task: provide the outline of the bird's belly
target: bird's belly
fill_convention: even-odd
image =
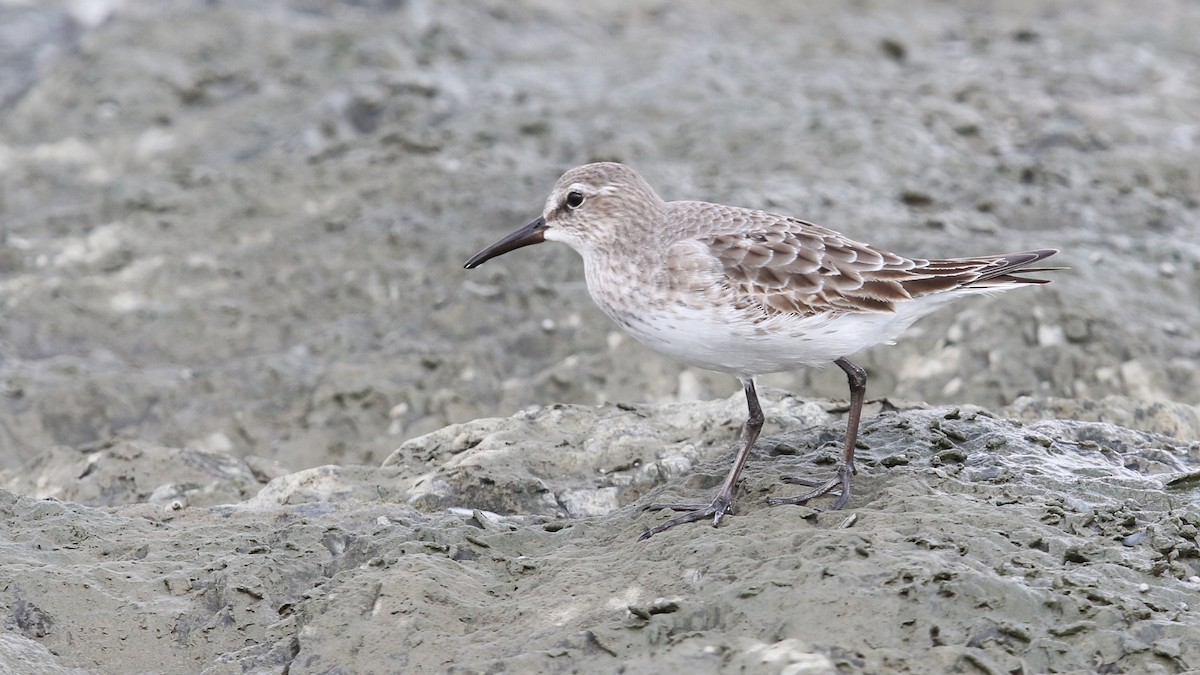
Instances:
[[[674,307],[642,312],[612,311],[606,306],[605,311],[634,338],[659,352],[696,367],[746,376],[791,370],[806,366],[822,365],[870,346],[893,341],[905,326],[892,327],[896,314],[858,314],[820,315],[808,317],[781,315],[755,321],[714,311],[682,307]]]

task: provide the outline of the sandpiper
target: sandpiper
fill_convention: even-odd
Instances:
[[[831,509],[842,509],[850,500],[856,441],[865,393],[866,372],[846,357],[865,348],[893,341],[918,319],[965,295],[996,292],[1048,281],[1016,275],[1058,269],[1033,265],[1057,252],[1054,248],[1000,255],[934,260],[907,258],[851,239],[835,231],[794,218],[764,211],[696,201],[664,202],[636,171],[620,163],[587,163],[566,172],[556,183],[539,218],[474,255],[465,265],[468,270],[508,251],[549,240],[565,243],[582,256],[588,291],[598,306],[628,333],[651,348],[693,366],[735,375],[744,388],[749,413],[742,445],[725,480],[710,503],[657,503],[645,508],[684,512],[644,532],[642,540],[674,526],[711,517],[714,527],[733,510],[736,483],[765,420],[755,390],[755,376],[834,362],[848,375],[850,407],[841,459],[832,477],[824,481],[797,480],[813,489],[794,497],[768,499],[769,504],[801,504],[825,494],[837,494]]]

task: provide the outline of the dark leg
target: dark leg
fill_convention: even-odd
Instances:
[[[815,486],[813,490],[798,496],[789,498],[771,498],[767,500],[770,505],[789,504],[803,504],[812,499],[831,492],[840,487],[840,493],[831,510],[839,510],[846,505],[850,497],[851,478],[856,472],[854,461],[854,454],[866,387],[866,372],[860,367],[845,358],[839,358],[834,362],[847,374],[850,391],[850,405],[845,442],[842,457],[834,476],[824,483],[813,483],[805,480],[795,479],[790,481]]]
[[[731,469],[712,502],[708,504],[691,504],[657,503],[645,507],[646,511],[666,509],[688,512],[674,517],[643,533],[639,540],[643,540],[677,525],[712,517],[714,528],[718,525],[722,516],[733,512],[734,493],[736,485],[749,454],[759,435],[765,419],[759,403],[753,378],[741,378],[746,396],[749,414],[745,432],[744,445],[738,453]]]

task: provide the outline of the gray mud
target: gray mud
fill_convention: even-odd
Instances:
[[[1197,553],[1200,411],[1200,8],[1194,2],[820,3],[469,2],[0,2],[0,487],[2,491],[0,672],[659,672],[685,668],[705,672],[1179,672],[1200,668]],[[637,511],[656,498],[702,498],[720,482],[745,413],[733,378],[683,367],[624,338],[589,302],[576,254],[553,244],[521,250],[469,273],[460,266],[476,250],[534,217],[562,170],[601,158],[632,164],[668,199],[704,199],[795,214],[904,254],[933,257],[1057,247],[1066,266],[1049,286],[963,302],[923,321],[901,343],[863,353],[872,403],[851,508],[842,514],[761,505],[764,496],[788,494],[783,475],[825,475],[836,452],[846,381],[836,369],[769,376],[768,430],[745,476],[737,514],[716,530],[700,524],[634,542],[664,515]]]
[[[101,508],[8,495],[4,500],[4,581],[10,613],[8,640],[24,650],[48,649],[54,664],[113,672],[611,672],[889,672],[1182,672],[1200,661],[1194,600],[1200,589],[1200,511],[1194,499],[1200,444],[1098,422],[1055,420],[1017,422],[974,407],[879,409],[866,423],[853,508],[840,512],[763,505],[765,496],[789,494],[785,477],[827,475],[837,453],[838,404],[804,400],[771,389],[765,408],[770,428],[744,474],[739,510],[716,531],[704,524],[676,528],[640,543],[636,536],[665,516],[638,510],[650,495],[702,500],[716,487],[731,460],[729,438],[738,432],[742,400],[592,408],[559,404],[512,417],[465,422],[406,442],[380,467],[324,466],[278,477],[251,499],[208,508],[152,500]],[[223,480],[198,480],[196,457],[140,449],[165,482],[242,489],[244,477],[225,467]],[[97,483],[128,466],[128,447],[99,451],[83,484]]]

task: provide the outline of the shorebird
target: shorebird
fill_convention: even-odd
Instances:
[[[837,494],[831,509],[841,509],[850,501],[856,443],[867,380],[866,372],[846,357],[866,348],[894,341],[918,319],[961,297],[1049,282],[1016,274],[1061,269],[1034,266],[1058,250],[1044,249],[1008,254],[947,259],[907,258],[849,238],[833,230],[784,215],[699,201],[663,201],[641,176],[626,165],[606,162],[583,165],[567,171],[556,183],[539,218],[472,256],[465,265],[468,270],[509,251],[545,241],[563,242],[582,255],[587,289],[598,307],[629,334],[651,348],[690,365],[737,376],[744,390],[749,412],[743,442],[722,485],[710,503],[656,503],[645,507],[683,512],[644,532],[642,540],[680,524],[711,518],[716,527],[724,515],[733,513],[736,482],[765,422],[754,384],[757,375],[833,363],[846,373],[851,403],[841,458],[832,477],[824,481],[795,480],[812,488],[799,496],[768,499],[769,504],[802,504],[826,494]]]

